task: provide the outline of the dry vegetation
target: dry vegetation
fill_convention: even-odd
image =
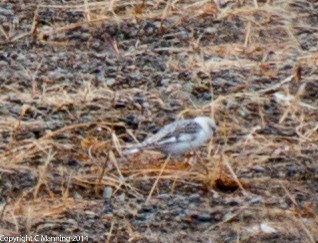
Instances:
[[[318,51],[318,3],[314,0],[253,0],[191,1],[148,1],[136,0],[89,1],[21,1],[8,0],[0,2],[0,80],[1,84],[0,133],[0,232],[6,236],[33,235],[40,234],[52,236],[84,235],[92,242],[318,242],[318,131]],[[139,154],[128,161],[121,159],[120,151],[123,146],[144,138],[172,120],[196,116],[200,114],[212,115],[218,123],[218,134],[209,145],[196,154],[169,161],[162,160],[152,153]],[[206,169],[196,162],[206,163]]]

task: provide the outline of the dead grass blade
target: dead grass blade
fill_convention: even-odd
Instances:
[[[152,195],[157,185],[159,180],[162,178],[162,174],[164,171],[166,166],[170,160],[170,154],[167,159],[165,161],[161,169],[159,174],[156,179],[149,193],[145,203],[148,204],[150,201]]]

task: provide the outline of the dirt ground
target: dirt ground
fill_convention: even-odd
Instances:
[[[314,0],[268,0],[170,1],[115,0],[111,1],[7,0],[0,3],[0,85],[0,241],[8,241],[11,236],[19,242],[36,240],[54,242],[143,242],[318,242],[318,51],[318,2]],[[120,156],[121,148],[142,140],[169,122],[199,115],[212,116],[218,124],[217,135],[198,151],[168,161],[150,151],[139,153],[125,160]]]

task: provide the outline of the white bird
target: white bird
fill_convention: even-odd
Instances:
[[[161,129],[154,135],[148,138],[141,143],[137,145],[131,147],[123,151],[123,155],[131,154],[145,150],[153,150],[161,152],[167,155],[180,155],[188,151],[199,147],[208,141],[212,137],[216,130],[216,125],[213,119],[204,116],[200,116],[193,119],[179,120],[165,126]]]

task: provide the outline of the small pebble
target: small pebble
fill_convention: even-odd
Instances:
[[[108,199],[111,198],[112,194],[113,191],[111,187],[105,187],[103,191],[103,197],[104,199]]]

